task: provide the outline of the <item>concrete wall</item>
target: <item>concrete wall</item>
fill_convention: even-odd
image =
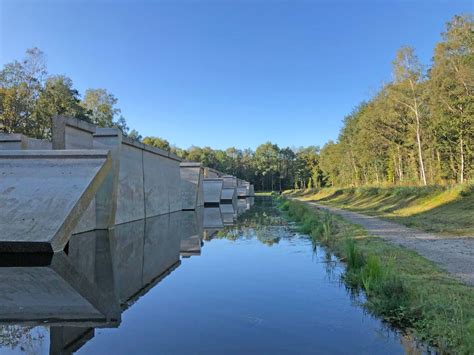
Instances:
[[[221,195],[221,202],[227,203],[231,203],[235,204],[236,202],[237,196],[236,189],[235,187],[231,187],[227,188],[223,187]]]
[[[100,188],[111,167],[111,159],[108,151],[0,151],[0,204],[2,211],[0,215],[0,231],[1,229],[0,252],[49,252],[62,250],[81,217]]]
[[[203,176],[204,172],[202,167],[200,163],[184,162],[180,164],[181,188],[181,194],[182,210],[194,210],[204,204],[203,187]]]
[[[211,204],[219,204],[221,199],[223,180],[220,178],[205,178],[203,181],[203,189],[204,201],[204,205]]]
[[[115,175],[108,184],[113,185],[108,205],[104,199],[98,205],[94,199],[74,233],[92,230],[101,226],[97,225],[97,210],[99,205],[103,210],[105,206],[112,210],[115,216],[112,224],[119,224],[181,210],[181,192],[179,164],[182,160],[173,154],[141,143],[122,136],[121,132],[116,128],[100,128],[80,120],[56,116],[53,120],[53,149],[89,149],[94,148],[111,149]],[[110,199],[111,195],[116,199]]]
[[[22,150],[26,149],[35,150],[48,150],[52,149],[52,143],[48,141],[28,137],[22,134],[12,134],[0,133],[0,150]]]

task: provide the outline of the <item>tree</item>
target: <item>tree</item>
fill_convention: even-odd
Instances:
[[[472,165],[473,156],[472,152],[474,132],[474,27],[473,16],[455,16],[452,21],[447,24],[447,30],[443,35],[443,41],[436,45],[432,68],[430,72],[430,80],[429,87],[431,102],[431,108],[436,116],[436,129],[438,140],[441,144],[441,150],[448,152],[457,150],[459,158],[457,162],[457,173],[459,182],[463,183],[465,179],[466,167],[466,161],[469,170]]]
[[[169,142],[165,139],[158,137],[148,136],[143,139],[143,143],[146,144],[150,145],[157,148],[167,151],[170,151],[170,146]]]
[[[427,186],[427,182],[423,154],[422,137],[423,103],[421,100],[422,93],[420,84],[423,78],[422,67],[415,54],[413,48],[405,46],[400,48],[393,63],[394,84],[391,87],[391,93],[390,97],[396,102],[408,109],[409,113],[413,118],[413,124],[415,133],[419,164],[420,178],[423,184]]]
[[[35,105],[34,111],[32,115],[37,124],[34,129],[33,135],[37,137],[50,137],[51,133],[52,117],[56,115],[61,115],[86,119],[84,110],[80,103],[78,91],[73,88],[73,84],[70,78],[63,76],[52,76],[47,79],[44,87],[41,91]]]
[[[120,114],[121,111],[116,106],[118,100],[111,94],[104,89],[87,89],[84,98],[81,104],[85,110],[89,121],[101,127],[111,127],[115,125],[114,120],[116,115]]]

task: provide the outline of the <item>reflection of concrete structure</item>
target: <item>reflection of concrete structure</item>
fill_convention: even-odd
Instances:
[[[221,212],[219,207],[205,207],[204,209],[203,220],[203,228],[206,229],[222,229],[224,225],[223,222]]]
[[[7,206],[0,217],[0,228],[9,219],[10,227],[1,235],[0,250],[15,252],[30,251],[57,251],[62,249],[71,233],[77,233],[99,229],[108,229],[114,225],[182,210],[181,195],[180,158],[173,154],[143,144],[123,136],[117,128],[99,128],[89,123],[74,118],[54,117],[53,122],[53,139],[52,144],[18,135],[0,135],[0,148],[4,149],[0,157],[0,170],[7,178],[0,180],[0,191],[13,197],[6,199]],[[35,150],[52,146],[54,151]],[[27,223],[11,223],[19,218]],[[11,150],[11,147],[24,150]],[[44,212],[48,210],[49,218]]]
[[[97,194],[103,202],[110,193],[109,186],[102,185],[111,168],[111,158],[107,151],[19,151],[15,150],[0,152],[0,203],[1,207],[0,220],[1,239],[0,244],[0,251],[7,252],[49,252],[62,250],[83,213]]]
[[[181,222],[181,231],[180,233],[181,237],[180,252],[181,256],[188,257],[195,255],[200,255],[201,251],[203,235],[203,208],[199,208],[198,210],[194,211],[184,211],[180,214],[182,215]]]
[[[237,202],[234,204],[221,204],[220,207],[221,214],[223,222],[225,226],[233,225],[237,217],[237,210],[236,208]]]
[[[80,325],[84,327],[101,326],[116,326],[120,321],[120,315],[117,300],[114,296],[114,281],[108,239],[106,233],[98,236],[86,235],[80,240],[73,238],[69,245],[69,255],[63,252],[56,253],[47,257],[43,254],[28,255],[2,256],[2,263],[0,269],[0,300],[0,323],[32,325],[40,325],[46,322],[55,325]],[[87,272],[87,277],[83,276]]]
[[[181,191],[182,207],[183,210],[194,210],[199,207],[204,205],[204,195],[203,188],[204,170],[200,163],[184,162],[180,164],[181,187]]]

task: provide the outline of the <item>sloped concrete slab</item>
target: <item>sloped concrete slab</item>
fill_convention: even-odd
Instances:
[[[194,210],[198,207],[203,205],[203,169],[200,163],[185,162],[180,164],[181,188],[182,210]]]
[[[203,189],[204,201],[204,205],[213,204],[219,204],[220,202],[222,192],[223,180],[220,178],[205,178],[203,181]]]
[[[0,252],[55,252],[63,249],[84,212],[90,204],[111,166],[110,156],[107,151],[92,150],[44,151],[4,151],[0,153],[0,227]]]

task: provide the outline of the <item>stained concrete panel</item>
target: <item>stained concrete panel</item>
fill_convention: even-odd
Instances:
[[[182,210],[194,210],[198,207],[203,205],[204,202],[203,197],[203,169],[200,163],[180,163],[181,189]]]
[[[204,204],[219,204],[220,202],[222,191],[223,180],[219,178],[214,179],[206,178],[203,181],[203,188]]]
[[[93,145],[93,135],[96,130],[96,126],[88,122],[76,118],[61,116],[56,116],[52,118],[52,149],[92,149]]]
[[[223,187],[226,188],[233,188],[237,187],[237,178],[231,175],[224,175],[223,177],[222,175],[223,183]]]
[[[121,149],[120,160],[119,181],[117,197],[117,208],[115,220],[116,224],[124,223],[145,218],[144,184],[143,167],[143,155],[142,150],[130,145],[123,143]]]
[[[48,150],[52,149],[52,145],[49,141],[32,138],[26,136],[22,134],[14,134],[0,133],[0,150]]]
[[[102,151],[36,151],[0,151],[0,207],[2,211],[0,215],[0,252],[46,252],[62,250],[81,217],[100,187],[111,166],[110,158],[108,152]]]
[[[170,192],[167,185],[168,185],[167,179],[169,179],[168,172],[165,170],[169,168],[166,163],[167,158],[159,156],[147,151],[143,151],[143,161],[145,190],[146,216],[149,217],[170,213]]]
[[[225,188],[225,186],[222,190],[221,197],[221,202],[230,203],[236,203],[237,196],[235,187]]]
[[[165,161],[166,165],[166,175],[167,189],[169,193],[169,208],[170,212],[182,211],[181,192],[181,181],[179,163],[181,162],[172,159],[168,159]]]

